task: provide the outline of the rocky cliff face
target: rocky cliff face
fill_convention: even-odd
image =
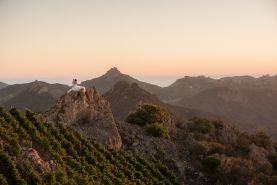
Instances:
[[[71,92],[61,97],[57,102],[50,110],[43,114],[43,117],[48,121],[55,123],[62,123],[71,128],[76,129],[82,133],[85,136],[89,138],[95,137],[97,141],[103,144],[108,144],[112,147],[116,149],[121,148],[122,142],[116,126],[114,118],[111,111],[109,103],[105,100],[95,88],[87,88],[86,92],[78,91],[80,92]]]

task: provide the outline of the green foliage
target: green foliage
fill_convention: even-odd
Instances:
[[[127,117],[126,122],[143,126],[145,126],[146,132],[148,135],[156,137],[162,137],[168,139],[170,138],[169,133],[167,129],[164,125],[163,123],[167,120],[167,112],[161,107],[156,105],[150,104],[145,104],[140,107],[133,113],[132,113]]]
[[[47,123],[42,120],[38,119],[36,115],[30,111],[26,111],[25,115],[14,108],[7,112],[0,108],[0,140],[6,141],[5,147],[0,148],[0,184],[14,184],[18,185],[33,184],[54,184],[56,185],[69,184],[75,185],[80,184],[84,185],[91,184],[179,184],[174,175],[158,161],[148,160],[138,157],[134,157],[122,151],[115,151],[109,148],[104,148],[94,140],[87,140],[79,133],[75,131],[70,131],[61,124],[52,125]],[[23,147],[28,148],[32,146],[40,155],[48,158],[54,161],[55,167],[51,170],[42,172],[35,167],[29,159],[23,157]],[[16,156],[23,158],[19,165]]]
[[[8,185],[8,183],[5,177],[1,174],[0,175],[0,184],[3,185]]]
[[[164,126],[158,123],[154,123],[152,124],[148,124],[145,126],[147,134],[151,136],[158,137],[162,137],[168,139],[170,138],[168,131]]]
[[[166,119],[166,117],[167,115],[165,110],[159,106],[151,104],[145,104],[140,107],[133,113],[132,113],[127,117],[126,122],[133,124],[142,125],[144,125],[154,123],[163,123]]]
[[[210,173],[214,173],[220,165],[221,164],[220,160],[212,156],[210,156],[203,158],[201,161],[202,165],[206,171],[208,171]]]
[[[192,119],[191,118],[189,125],[189,129],[192,131],[198,132],[203,134],[207,134],[210,133],[213,127],[213,123],[210,121],[206,119],[196,118]]]
[[[6,154],[5,155],[4,151],[0,151],[0,164],[1,168],[0,173],[2,173],[5,177],[8,183],[10,184],[25,185],[26,183],[22,180],[16,167],[14,163],[10,157]]]

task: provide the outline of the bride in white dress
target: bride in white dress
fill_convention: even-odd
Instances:
[[[86,88],[82,86],[78,86],[77,79],[73,79],[72,85],[73,85],[71,89],[66,92],[68,93],[72,91],[77,92],[79,92],[81,90],[85,92],[86,90]]]

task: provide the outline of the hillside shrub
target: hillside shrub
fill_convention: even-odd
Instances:
[[[166,119],[167,121],[167,114],[165,110],[161,107],[156,105],[150,104],[145,104],[140,107],[133,113],[129,114],[128,118],[127,116],[126,122],[133,124],[141,125],[143,126],[147,124],[158,123],[163,123]]]
[[[164,126],[158,123],[152,123],[154,124],[150,124],[146,125],[146,131],[148,135],[156,137],[162,137],[168,139],[170,138],[168,131]]]
[[[217,170],[221,163],[220,160],[215,157],[211,156],[210,156],[203,158],[201,161],[202,165],[206,171],[210,173],[214,173]]]
[[[254,144],[260,147],[267,148],[269,148],[271,146],[272,142],[271,138],[265,133],[262,131],[257,131],[253,136],[252,134],[251,139]]]
[[[8,183],[5,178],[1,173],[0,176],[0,184],[3,185],[8,185]]]
[[[213,127],[213,125],[209,120],[200,118],[193,118],[192,120],[191,118],[189,125],[189,129],[192,131],[198,132],[203,134],[207,134],[211,132]]]

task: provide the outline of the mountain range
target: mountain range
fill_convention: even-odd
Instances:
[[[132,101],[143,102],[152,102],[165,105],[170,108],[171,112],[175,113],[175,119],[182,120],[186,120],[192,116],[220,118],[230,122],[243,131],[253,131],[259,129],[264,130],[273,137],[277,138],[277,79],[277,75],[273,76],[263,76],[259,78],[255,78],[250,76],[238,76],[215,79],[203,76],[193,77],[186,76],[177,80],[171,85],[167,87],[161,87],[140,81],[128,75],[122,73],[116,68],[110,68],[103,76],[82,82],[81,85],[88,87],[95,87],[110,101],[113,112],[118,119],[123,120],[126,116],[135,107],[130,107],[129,104],[133,105]],[[59,84],[51,84],[36,81],[31,83],[10,85],[4,88],[0,89],[0,104],[7,108],[16,106],[22,109],[29,108],[37,112],[48,110],[60,96],[62,96],[69,88],[68,86]],[[123,83],[117,83],[124,81],[130,84],[136,83],[137,85],[133,85],[129,86]],[[35,84],[40,84],[38,88],[34,88]]]
[[[228,123],[219,115],[223,114],[227,117],[229,112],[225,113],[231,105],[240,110],[249,110],[250,115],[261,111],[256,104],[259,100],[262,107],[273,102],[255,98],[259,96],[255,92],[274,92],[274,84],[271,89],[267,87],[259,89],[253,87],[241,88],[233,88],[216,84],[216,80],[203,77],[187,77],[178,81],[180,89],[186,87],[186,80],[190,79],[189,88],[194,89],[193,84],[199,84],[197,90],[193,90],[180,96],[178,101],[167,101],[161,98],[161,94],[155,94],[148,91],[135,82],[121,81],[116,82],[107,92],[101,93],[94,87],[87,87],[86,91],[82,90],[66,93],[69,87],[64,85],[47,83],[36,81],[28,84],[12,85],[0,90],[0,94],[5,95],[3,99],[5,108],[11,110],[7,111],[0,107],[0,184],[115,184],[183,184],[195,185],[232,184],[277,184],[277,162],[277,144],[265,133],[258,131],[251,133],[242,132],[234,126],[234,122]],[[144,125],[133,123],[127,118],[133,114],[133,120],[145,121]],[[24,112],[15,108],[9,109],[18,105],[21,109],[34,109],[39,113],[34,113],[28,110]],[[245,128],[258,126],[253,124],[248,125],[243,123]],[[178,93],[166,100],[175,99]],[[167,132],[167,137],[159,133]],[[214,106],[213,110],[206,105]],[[274,115],[267,114],[264,118]],[[160,88],[160,92],[165,88]]]

